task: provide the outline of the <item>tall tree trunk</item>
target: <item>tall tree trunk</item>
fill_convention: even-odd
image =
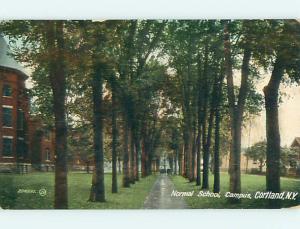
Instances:
[[[198,124],[198,128],[197,145],[197,154],[196,158],[197,162],[196,164],[197,166],[196,185],[199,186],[201,185],[201,126],[202,125]]]
[[[184,165],[183,160],[184,154],[183,156],[183,151],[182,148],[179,152],[179,160],[178,158],[179,162],[178,161],[179,169],[179,175],[183,176],[184,174]]]
[[[111,81],[112,103],[112,193],[116,193],[118,192],[117,175],[117,148],[118,140],[117,119],[117,115],[116,96],[116,91],[114,79],[115,81],[114,77]]]
[[[220,135],[220,125],[221,119],[220,108],[220,104],[222,92],[222,82],[219,82],[221,86],[220,86],[217,98],[215,110],[215,143],[214,152],[214,189],[213,189],[216,193],[220,191],[220,157],[219,153]]]
[[[118,160],[117,158],[118,162],[118,173],[121,174],[122,172],[121,163],[121,159],[119,154],[118,156]]]
[[[140,150],[141,146],[140,148],[140,142],[139,137],[137,132],[136,130],[135,137],[135,156],[136,154],[135,159],[136,157],[135,164],[136,162],[135,169],[135,180],[138,181],[139,181],[139,168]]]
[[[221,75],[218,84],[217,94],[216,98],[215,113],[215,134],[214,161],[214,186],[213,191],[216,193],[220,192],[220,151],[219,153],[220,147],[220,131],[221,115],[220,108],[222,99],[222,95],[224,75],[223,66],[221,66]]]
[[[55,122],[55,153],[56,157],[55,162],[55,194],[54,207],[57,209],[68,209],[68,199],[67,176],[67,132],[66,113],[65,109],[66,87],[66,76],[65,72],[64,51],[63,25],[63,21],[51,21],[47,23],[47,43],[50,55],[51,54],[49,66],[49,74],[53,96],[53,107]]]
[[[145,141],[143,138],[142,148],[141,163],[141,173],[142,177],[146,177],[147,175],[146,155],[145,146]]]
[[[195,42],[194,41],[193,36],[189,36],[188,49],[188,56],[187,71],[187,75],[186,84],[184,88],[185,93],[184,96],[185,103],[186,121],[185,125],[187,125],[187,131],[188,135],[186,140],[187,140],[188,147],[187,152],[187,162],[186,175],[188,178],[190,182],[194,181],[194,150],[195,150],[194,146],[195,142],[194,140],[195,136],[194,137],[193,120],[193,105],[195,98],[194,96],[193,98],[192,87],[193,87],[192,82],[193,73],[192,72],[192,62],[193,50]]]
[[[130,139],[130,181],[133,185],[135,182],[135,165],[136,167],[135,158],[136,154],[135,153],[135,144],[134,133],[135,129],[134,124],[133,125],[134,120],[131,120],[131,124]]]
[[[128,146],[129,138],[129,127],[127,114],[124,114],[124,129],[123,131],[124,137],[123,141],[124,139],[123,162],[123,187],[130,187],[130,175],[129,158]]]
[[[280,192],[280,135],[278,115],[278,93],[281,80],[283,76],[284,70],[284,66],[283,62],[280,57],[277,57],[272,73],[271,78],[268,84],[264,89],[265,100],[266,118],[266,126],[267,146],[266,163],[267,167],[266,172],[266,187],[267,191],[276,192]],[[280,208],[281,200],[270,200],[269,203],[271,208]]]
[[[197,135],[196,154],[196,185],[199,186],[201,185],[201,145],[202,133],[203,113],[203,88],[201,85],[202,77],[201,62],[200,55],[198,55],[198,59],[197,66],[199,78],[198,81],[198,92],[197,120]]]
[[[230,153],[230,167],[229,171],[230,177],[230,191],[236,193],[240,193],[241,191],[241,173],[240,169],[241,147],[241,127],[239,123],[235,121],[231,126],[232,130],[231,131],[232,139],[232,143]],[[238,202],[240,201],[235,201]]]
[[[196,165],[195,167],[196,153],[196,122],[194,122],[193,127],[193,138],[191,154],[191,164],[190,181],[195,181],[195,169]]]
[[[169,156],[168,159],[169,166],[172,173],[174,170],[174,164],[173,157],[171,156]]]
[[[207,147],[207,143],[206,145],[207,139],[207,132],[208,134],[207,127],[207,112],[209,92],[208,77],[208,57],[209,53],[208,49],[208,45],[206,42],[205,49],[204,63],[203,70],[203,85],[201,91],[202,89],[202,96],[201,101],[202,99],[201,106],[201,119],[202,139],[203,159],[203,177],[207,177],[204,171],[204,167],[206,167],[208,172],[208,162],[206,165],[207,159],[207,154],[210,152],[206,153]],[[208,187],[208,181],[209,180],[204,181],[207,182],[206,184],[203,184],[204,182],[203,180],[202,182],[202,188]]]
[[[219,152],[220,134],[220,122],[221,120],[219,107],[217,107],[215,113],[215,138],[214,157],[214,186],[213,191],[216,193],[220,192],[220,165]]]
[[[147,163],[147,175],[152,175],[152,160],[153,158],[151,150],[150,152],[149,150],[148,155],[147,160],[148,158]]]
[[[214,119],[214,115],[218,90],[218,78],[217,75],[214,79],[213,87],[211,96],[210,107],[210,113],[208,123],[208,129],[206,137],[204,131],[203,134],[203,179],[202,188],[204,189],[208,189],[209,187],[209,175],[210,149],[212,132]],[[204,128],[203,128],[205,131],[205,124],[206,120],[204,118],[202,121]],[[206,109],[207,104],[206,106],[205,104],[204,109]],[[206,104],[208,99],[206,97]]]
[[[94,146],[95,168],[94,177],[93,177],[91,190],[90,195],[90,201],[105,202],[105,197],[104,174],[104,163],[103,140],[103,122],[102,99],[102,88],[103,80],[102,71],[103,67],[101,63],[94,63],[94,69],[92,85],[93,97],[93,120],[94,142]]]
[[[187,123],[185,123],[184,132],[184,158],[185,172],[184,176],[187,178],[190,178],[190,156],[190,135],[189,128]]]
[[[231,134],[232,138],[230,154],[230,167],[229,171],[230,177],[230,192],[237,193],[241,193],[241,173],[240,169],[241,147],[241,135],[243,119],[244,107],[248,90],[249,63],[251,56],[251,50],[246,46],[244,50],[243,62],[242,63],[242,68],[241,85],[239,91],[238,100],[236,101],[234,90],[233,78],[232,63],[231,51],[230,36],[228,29],[228,25],[229,24],[225,23],[224,30],[224,39],[225,71],[227,82],[227,92],[229,104],[229,110],[231,126]],[[229,200],[233,203],[237,203],[241,200],[233,198]]]
[[[212,106],[210,113],[209,119],[208,130],[206,140],[203,149],[203,179],[202,188],[204,189],[208,189],[209,187],[209,166],[210,150],[211,140],[213,125],[214,115],[214,111]]]
[[[175,167],[174,174],[177,175],[178,173],[178,149],[177,147],[174,151],[174,159]]]
[[[228,29],[228,24],[226,23],[224,27],[224,47],[225,65],[225,69],[227,81],[227,90],[229,105],[230,116],[231,128],[231,132],[232,142],[231,142],[229,170],[230,178],[230,191],[236,193],[240,193],[241,189],[240,176],[240,163],[238,158],[239,156],[238,137],[236,125],[236,113],[235,115],[236,109],[233,80],[232,63],[231,50],[230,35]]]

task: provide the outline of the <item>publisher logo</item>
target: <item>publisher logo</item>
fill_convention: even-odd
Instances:
[[[22,188],[18,189],[17,193],[20,194],[35,194],[40,196],[43,197],[47,195],[47,190],[45,188],[37,189],[27,189]]]
[[[39,190],[39,195],[42,196],[42,197],[47,195],[47,190],[43,188]]]

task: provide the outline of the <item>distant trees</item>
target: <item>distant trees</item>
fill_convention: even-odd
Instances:
[[[263,174],[263,169],[266,165],[267,147],[267,143],[266,141],[262,141],[256,143],[252,146],[246,149],[245,154],[245,156],[251,159],[258,164],[260,174]],[[295,168],[297,164],[297,157],[298,153],[295,149],[287,147],[280,147],[280,152],[281,150],[280,157],[280,173],[281,175],[286,173],[286,167]]]
[[[262,173],[263,171],[263,167],[265,166],[266,160],[266,145],[267,145],[265,141],[260,142],[254,144],[254,145],[248,148],[245,152],[245,154],[246,156],[254,161],[259,163],[259,172]]]

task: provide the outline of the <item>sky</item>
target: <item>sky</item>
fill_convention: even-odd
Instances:
[[[282,103],[279,104],[279,123],[281,139],[281,146],[290,146],[295,137],[300,137],[300,86],[292,85],[288,86],[281,83],[280,91],[284,94],[282,98]],[[266,121],[265,110],[263,109],[258,116],[257,116],[249,122],[245,123],[246,129],[245,127],[243,131],[242,142],[242,148],[250,146],[259,141],[266,140]],[[259,84],[256,85],[257,91],[262,93],[263,87],[267,85],[271,73],[268,73]]]

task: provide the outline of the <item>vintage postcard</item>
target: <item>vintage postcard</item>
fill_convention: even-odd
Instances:
[[[300,20],[293,19],[247,20],[171,20],[0,20],[0,207],[4,209],[216,209],[249,208],[253,209],[290,208],[300,208]]]

